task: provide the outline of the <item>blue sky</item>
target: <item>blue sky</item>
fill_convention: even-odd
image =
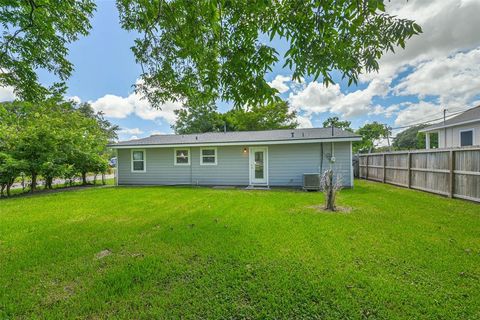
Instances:
[[[387,12],[414,19],[423,27],[424,34],[407,42],[407,49],[398,51],[396,55],[390,54],[381,59],[379,73],[362,76],[362,83],[349,87],[337,77],[338,84],[327,87],[308,78],[302,83],[291,82],[291,70],[281,68],[282,62],[278,63],[267,79],[281,94],[298,113],[301,127],[322,126],[323,120],[333,115],[351,121],[354,128],[375,120],[397,127],[440,117],[443,109],[447,107],[449,114],[477,105],[480,100],[480,32],[480,20],[476,15],[480,10],[480,0],[414,1],[395,0],[387,3]],[[173,110],[181,106],[174,104],[166,104],[161,111],[151,109],[148,103],[133,93],[132,86],[140,74],[140,68],[135,62],[130,47],[137,35],[120,29],[115,1],[98,1],[90,35],[71,45],[69,58],[76,70],[68,81],[68,96],[83,101],[90,101],[96,110],[102,110],[111,121],[121,126],[121,140],[142,137],[157,133],[171,133],[170,125],[174,122]],[[49,74],[41,74],[40,79],[45,84],[52,83],[56,79]],[[285,43],[275,40],[274,46],[281,54],[285,49]],[[225,112],[229,105],[221,104],[219,109]]]

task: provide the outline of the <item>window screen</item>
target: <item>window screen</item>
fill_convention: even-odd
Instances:
[[[214,148],[210,148],[212,149],[201,149],[201,164],[206,164],[204,165],[211,164],[216,164],[216,149]]]
[[[136,150],[132,151],[132,171],[141,171],[141,172],[145,171],[145,152],[142,150]]]
[[[461,146],[472,146],[473,144],[473,130],[468,130],[470,131],[464,131],[460,132],[460,136]]]

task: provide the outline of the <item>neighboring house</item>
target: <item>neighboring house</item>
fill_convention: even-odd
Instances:
[[[477,106],[466,111],[459,115],[445,121],[432,125],[419,131],[426,133],[426,148],[430,149],[430,134],[438,134],[438,140],[439,148],[459,147],[480,145],[480,106]]]
[[[211,133],[180,135],[154,135],[142,139],[119,142],[110,146],[117,150],[117,184],[122,185],[176,185],[187,184],[191,185],[276,186],[302,187],[304,173],[320,173],[329,168],[333,168],[342,179],[343,186],[353,187],[352,150],[352,142],[362,140],[358,135],[338,129],[326,128],[312,128],[310,129],[298,129],[240,132]]]

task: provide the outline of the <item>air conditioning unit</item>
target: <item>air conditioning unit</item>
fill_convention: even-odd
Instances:
[[[305,173],[303,176],[303,189],[306,190],[312,190],[319,191],[321,188],[320,184],[321,178],[321,174],[317,173]]]

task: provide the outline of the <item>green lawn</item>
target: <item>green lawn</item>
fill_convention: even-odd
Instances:
[[[357,181],[355,190],[342,190],[338,203],[352,208],[351,213],[333,214],[319,212],[311,207],[324,199],[320,194],[280,190],[274,191],[253,191],[171,187],[101,188],[0,200],[0,318],[275,318],[480,319],[480,205],[371,182]]]

